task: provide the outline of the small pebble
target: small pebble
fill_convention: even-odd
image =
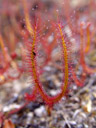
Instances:
[[[33,117],[33,113],[31,112],[30,112],[26,115],[28,116],[26,121],[28,125],[30,122],[31,124],[31,121]]]
[[[3,109],[4,113],[5,112],[9,111],[13,109],[17,109],[20,108],[20,105],[16,104],[11,104],[13,105],[5,106]]]
[[[85,125],[81,124],[76,127],[78,128],[84,128],[84,126]]]
[[[40,106],[40,108],[35,109],[35,111],[34,112],[37,117],[45,116],[47,114],[44,106]]]
[[[50,93],[52,96],[56,96],[60,91],[58,90],[51,90]]]

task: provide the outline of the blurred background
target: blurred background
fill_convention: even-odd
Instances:
[[[3,121],[1,114],[0,116],[1,125],[5,128],[9,127],[24,128],[96,128],[96,0],[0,0],[0,112],[4,113],[5,118],[8,122],[9,117],[12,122],[11,123],[15,126],[11,127],[7,122],[7,126],[4,119]],[[65,41],[68,54],[68,85],[67,90],[65,96],[58,102],[60,103],[55,104],[51,111],[52,114],[49,117],[48,113],[47,108],[48,107],[38,92],[35,102],[31,100],[31,95],[35,88],[32,73],[30,73],[30,54],[34,37],[34,32],[36,27],[36,45],[33,53],[36,60],[36,66],[38,77],[41,83],[43,88],[47,94],[51,96],[55,96],[62,91],[62,84],[64,84],[65,76],[65,60],[63,54],[62,39],[58,29],[58,22],[61,26],[62,30]],[[13,110],[20,108],[23,105],[25,105],[19,112],[13,112],[13,114],[8,114]],[[26,106],[26,101],[29,103]],[[83,49],[82,46],[82,41],[83,43]]]

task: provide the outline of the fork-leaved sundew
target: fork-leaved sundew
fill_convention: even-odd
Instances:
[[[36,31],[37,31],[36,28],[36,26],[34,30],[33,41],[29,46],[28,51],[29,49],[29,54],[28,58],[29,62],[28,62],[30,69],[31,74],[34,81],[34,86],[35,84],[34,88],[36,88],[35,91],[38,90],[38,91],[40,95],[47,105],[52,106],[53,104],[58,102],[65,94],[68,88],[69,71],[68,60],[68,53],[65,39],[64,38],[64,37],[61,25],[59,22],[57,25],[58,31],[60,34],[61,41],[62,45],[62,54],[64,62],[64,65],[63,66],[65,67],[61,68],[65,70],[63,70],[64,72],[64,77],[61,87],[61,92],[57,94],[58,95],[52,97],[47,94],[43,88],[43,86],[40,81],[39,78],[38,73],[36,72],[38,72],[36,60],[36,53],[34,57],[35,49],[36,45],[38,45],[36,39],[37,38]],[[29,101],[32,96],[32,98],[35,96],[30,95],[29,97]],[[27,98],[28,100],[28,96],[27,94]],[[33,92],[34,94],[34,91]]]

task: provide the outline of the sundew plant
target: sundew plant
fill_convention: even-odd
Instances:
[[[26,83],[27,78],[31,77],[30,86],[30,92],[26,92],[23,94],[24,100],[23,104],[17,109],[10,110],[5,114],[2,110],[0,113],[0,126],[3,126],[4,120],[9,118],[12,115],[20,111],[25,107],[31,102],[43,102],[46,107],[47,105],[49,116],[53,108],[55,104],[63,102],[62,98],[63,99],[65,96],[67,101],[68,96],[74,87],[81,89],[85,87],[88,82],[88,78],[96,73],[96,64],[90,63],[96,60],[95,57],[90,59],[89,57],[92,53],[96,53],[96,17],[94,12],[96,5],[96,1],[82,2],[82,4],[73,0],[72,1],[68,0],[61,0],[61,2],[58,0],[52,0],[47,1],[39,0],[23,0],[19,1],[10,0],[0,1],[2,6],[0,9],[0,15],[1,19],[0,26],[0,84],[1,88],[5,83],[12,82],[15,80],[19,81],[21,78],[26,76],[26,80],[22,81]],[[47,89],[50,85],[50,81],[49,83],[47,73],[54,78],[53,74],[57,75],[58,72],[61,72],[59,89],[51,87],[57,89],[57,93],[54,95],[50,94],[49,90]],[[46,82],[47,84],[48,87],[46,87]]]

